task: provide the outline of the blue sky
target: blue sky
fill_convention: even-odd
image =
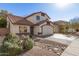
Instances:
[[[79,17],[79,4],[71,4],[67,6],[65,6],[61,8],[60,9],[57,5],[56,7],[56,4],[52,4],[48,3],[50,4],[42,3],[14,3],[16,4],[12,3],[6,3],[8,4],[4,3],[5,4],[1,3],[3,4],[0,3],[0,9],[2,9],[6,10],[15,15],[22,16],[26,16],[32,13],[40,11],[47,13],[51,18],[52,21],[63,20],[67,20],[68,21],[73,18],[75,17]]]

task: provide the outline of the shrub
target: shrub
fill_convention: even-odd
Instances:
[[[12,35],[7,35],[4,40],[3,44],[2,48],[3,46],[3,52],[8,53],[7,55],[18,55],[22,50],[22,46],[20,44],[20,40],[19,42],[18,38],[10,36]]]
[[[33,48],[33,40],[30,38],[26,39],[26,37],[23,42],[23,49],[29,50]]]
[[[17,36],[13,36],[9,34],[10,35],[7,35],[4,39],[2,47],[2,50],[4,54],[1,55],[17,55],[21,53],[22,51],[26,51],[31,49],[33,46],[33,40],[30,38],[24,38],[21,40],[16,37]],[[5,54],[6,53],[8,54]]]
[[[0,28],[6,28],[7,22],[5,17],[1,16],[0,17]]]

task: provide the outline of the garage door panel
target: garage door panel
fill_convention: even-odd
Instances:
[[[43,26],[43,35],[48,35],[53,34],[53,27],[51,26],[45,25],[47,26]]]

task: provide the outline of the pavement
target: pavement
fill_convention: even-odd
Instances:
[[[64,44],[69,45],[73,40],[77,38],[76,36],[70,35],[58,34],[54,34],[54,35],[44,38],[45,39],[58,42]]]
[[[62,54],[61,56],[79,56],[79,38],[76,39],[72,41],[72,42]]]

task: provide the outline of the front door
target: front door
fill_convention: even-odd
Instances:
[[[32,35],[34,34],[34,27],[30,27],[31,36]]]

